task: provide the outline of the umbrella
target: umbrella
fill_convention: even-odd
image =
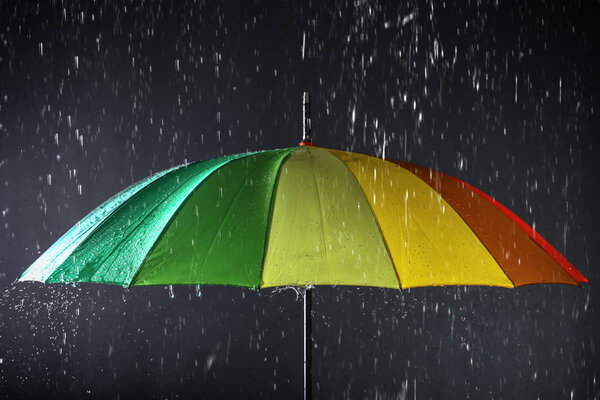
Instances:
[[[63,282],[94,282],[133,286],[187,284],[206,285],[231,285],[258,288],[283,286],[350,285],[396,288],[449,285],[485,285],[511,288],[527,284],[554,283],[577,285],[588,280],[532,228],[495,200],[462,181],[439,172],[397,160],[386,160],[351,152],[318,147],[311,141],[308,97],[304,95],[304,138],[298,147],[231,155],[176,167],[153,175],[119,193],[86,216],[44,253],[24,272],[18,281]],[[310,295],[310,289],[305,298],[305,393],[310,394]]]

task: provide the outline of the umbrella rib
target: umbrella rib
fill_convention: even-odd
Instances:
[[[165,225],[163,226],[161,231],[152,245],[144,257],[144,258],[131,278],[128,285],[131,285],[135,280],[137,276],[147,259],[149,254],[151,254],[157,243],[159,242],[170,223],[174,215],[176,215],[182,207],[186,204],[188,200],[198,188],[204,182],[215,172],[221,168],[225,166],[231,162],[241,159],[256,153],[249,153],[247,154],[240,154],[236,155],[215,167],[208,173],[204,177],[187,195],[181,202],[178,206]],[[178,189],[183,185],[183,184],[178,187]],[[185,181],[188,182],[189,180]]]
[[[415,174],[411,171],[401,165],[389,160],[384,160],[394,167],[399,168],[407,172],[426,185],[432,190],[435,195],[445,202],[445,206],[449,207],[463,222],[467,227],[474,237],[484,248],[497,265],[498,267],[515,288],[516,287],[514,283],[498,262],[489,251],[485,245],[468,224],[462,217],[441,194],[438,190]],[[415,218],[415,214],[408,208],[407,201],[405,204],[405,211],[411,218],[415,222],[415,226],[427,237],[438,255],[442,256],[444,254],[439,249],[436,244],[426,233],[419,221]],[[459,285],[465,285],[464,283]]]
[[[393,269],[398,282],[398,289],[402,288],[400,277],[394,261],[390,252],[387,241],[384,235],[374,211],[371,206],[363,189],[362,186],[352,170],[340,159],[340,160],[344,165],[352,178],[358,186],[363,196],[368,207],[374,222],[377,227],[381,239],[383,243],[388,257]],[[350,160],[349,162],[355,162]]]
[[[402,168],[406,169],[406,171],[412,174],[418,179],[422,181],[433,189],[446,203],[449,208],[455,211],[456,215],[461,219],[473,234],[473,235],[481,244],[498,265],[508,280],[512,283],[513,287],[518,287],[515,283],[504,269],[502,266],[500,261],[496,259],[492,253],[486,245],[481,239],[474,231],[470,225],[463,217],[444,197],[439,188],[437,188],[422,179],[416,174],[400,165],[397,165]]]
[[[144,223],[152,214],[156,210],[176,192],[187,183],[194,179],[198,175],[194,175],[179,184],[176,189],[172,190],[167,196],[157,204],[152,209],[148,214],[137,223],[135,228],[133,229],[105,256],[100,264],[101,265],[120,247],[122,243],[130,238],[137,231],[138,227]],[[240,157],[237,158],[229,159],[215,167],[196,185],[194,187],[185,197],[177,207],[177,208],[171,215],[157,237],[157,240],[161,236],[164,229],[172,218],[179,210],[189,197],[204,180],[212,173],[228,163]],[[129,280],[128,286],[132,283],[140,268],[143,264],[146,258],[154,246],[152,245],[142,260],[136,271]],[[92,274],[92,282],[94,277],[99,271],[99,269]],[[116,282],[116,284],[121,284],[121,282]]]
[[[509,219],[532,241],[560,267],[570,276],[575,285],[580,286],[579,282],[588,282],[586,278],[565,258],[537,232],[533,230],[530,226],[502,204],[484,192],[461,180],[445,173],[428,168],[419,166],[403,161],[390,159],[389,161],[393,164],[408,171],[434,189],[441,197],[445,199],[441,191],[441,182],[439,177],[445,177],[457,183],[464,189],[468,189],[483,200],[488,202]],[[510,280],[514,287],[520,286],[515,283],[504,269],[502,261],[497,259],[480,237],[475,232],[471,226],[459,212],[452,207],[451,203],[447,201],[448,204],[473,232],[484,247],[501,268],[508,280]],[[431,178],[433,183],[428,182],[415,173],[408,166],[420,168],[424,168],[429,171],[431,177],[435,175],[435,179]],[[577,279],[580,275],[582,280]],[[572,283],[561,282],[567,284],[574,284]]]
[[[453,176],[447,175],[450,178],[464,185],[483,198],[488,201],[509,218],[521,229],[543,250],[559,264],[576,282],[579,287],[580,282],[589,283],[589,280],[578,270],[557,250],[527,223],[497,200],[471,185]]]
[[[122,240],[104,257],[100,263],[97,263],[97,265],[103,265],[106,260],[111,256],[124,240],[128,239],[135,230],[134,228],[127,236]],[[114,215],[127,201],[126,201],[106,218],[98,225],[97,229],[104,225],[110,216]],[[170,196],[167,196],[144,218],[136,226],[136,230],[142,222],[146,220],[149,215],[161,204]],[[99,271],[99,268],[91,274],[90,282],[95,282],[93,279]],[[92,269],[92,266],[85,266],[81,269],[80,273],[87,270]],[[118,284],[122,284],[122,282],[117,282],[101,281],[107,283]],[[81,243],[84,243],[95,232],[93,232]],[[176,188],[179,189],[184,183],[188,182],[191,178],[190,178]],[[141,190],[135,193],[136,196],[143,191]],[[56,270],[50,275],[53,276],[56,274]],[[190,164],[185,168],[189,168],[188,167],[194,164]],[[181,169],[178,169],[171,172],[179,171]],[[143,188],[146,189],[149,185]],[[157,181],[151,182],[153,183]]]
[[[127,201],[130,198],[167,175],[176,171],[184,166],[180,165],[148,177],[124,189],[104,202],[99,207],[103,206],[130,190],[134,191],[124,201],[94,223],[79,233],[74,237],[69,238],[68,244],[51,257],[52,258],[43,265],[49,265],[54,264],[57,259],[75,243],[79,242],[66,257],[67,258],[90,236],[109,218],[121,208]],[[82,220],[78,222],[57,241],[56,244],[60,242],[62,238],[67,236],[78,228],[84,220],[90,217],[98,209],[95,209],[87,214]],[[64,260],[42,281],[46,282],[62,264]],[[21,279],[29,270],[28,268],[22,275]],[[51,250],[54,245],[52,245],[47,251]],[[31,265],[35,265],[39,259]]]
[[[196,177],[193,175],[183,182],[174,190],[162,200],[152,208],[153,209],[136,224],[135,228],[128,232],[128,233],[103,259],[98,265],[103,265],[107,259],[108,259],[120,248],[122,243],[129,239],[137,230],[150,216],[156,210],[170,198],[170,196],[190,181]],[[100,270],[99,267],[92,275],[92,282],[94,277]],[[130,285],[138,271],[133,275],[129,282]],[[151,249],[150,249],[142,261],[142,262],[138,268],[142,265],[147,255]],[[172,216],[178,211],[175,211],[169,220],[169,222]],[[203,180],[197,184],[200,185]],[[190,193],[194,191],[192,190]]]
[[[408,212],[415,224],[418,228],[429,240],[438,255],[440,255],[443,259],[443,252],[441,252],[436,243],[436,242],[429,237],[424,229],[418,219],[414,217],[414,213],[407,208]],[[468,224],[461,218],[461,219],[473,235],[474,238],[483,246],[485,250],[494,261],[500,270],[506,277],[510,281],[514,288],[515,287],[514,283],[508,276],[504,270],[493,256],[477,236],[472,230]],[[457,284],[461,286],[469,284],[462,283]],[[437,192],[435,193],[443,199],[443,197]],[[453,209],[459,217],[461,216]]]
[[[273,187],[271,191],[271,195],[269,208],[268,219],[265,235],[264,247],[261,265],[261,272],[260,276],[259,287],[262,287],[264,282],[263,279],[264,267],[268,251],[268,247],[270,239],[272,221],[277,190],[281,173],[281,169],[286,161],[295,150],[292,148],[281,160],[277,169],[276,176],[273,182]],[[281,273],[281,269],[278,275],[278,277]]]

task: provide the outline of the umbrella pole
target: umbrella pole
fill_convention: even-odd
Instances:
[[[311,287],[306,287],[303,298],[304,304],[304,399],[308,400],[312,398],[311,362],[312,342],[311,317],[312,319],[312,304]]]
[[[311,286],[307,286],[305,289],[303,298],[304,310],[304,400],[310,400],[312,397],[311,360],[312,344],[311,328],[312,306]],[[303,103],[303,121],[302,140],[299,144],[300,146],[307,145],[313,145],[312,140],[310,106],[310,97],[308,92],[303,92],[302,105]]]

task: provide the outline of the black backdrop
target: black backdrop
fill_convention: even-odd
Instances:
[[[182,1],[163,2],[99,1],[0,2],[0,396],[6,398],[300,398],[302,394],[302,302],[293,290],[257,291],[224,287],[205,287],[198,299],[193,287],[175,287],[173,300],[163,287],[132,289],[98,285],[49,285],[12,283],[35,258],[88,212],[119,190],[150,174],[184,162],[231,153],[294,146],[301,136],[301,91],[312,92],[315,141],[320,145],[403,159],[452,174],[493,195],[534,227],[593,282],[580,288],[567,286],[526,286],[515,290],[481,287],[424,288],[401,291],[379,289],[318,287],[314,294],[314,393],[316,398],[402,399],[407,398],[600,398],[600,296],[594,284],[600,279],[600,236],[598,232],[600,192],[599,49],[595,26],[600,16],[598,1],[569,1],[561,5],[519,1],[471,2],[384,2],[364,0],[320,2]]]

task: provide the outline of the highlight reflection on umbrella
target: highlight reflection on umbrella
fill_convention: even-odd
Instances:
[[[64,282],[96,282],[132,286],[189,284],[206,285],[231,285],[258,288],[281,286],[352,285],[394,288],[447,285],[482,285],[508,287],[539,283],[577,284],[589,281],[536,232],[502,205],[469,185],[447,175],[400,161],[379,159],[367,155],[313,146],[310,136],[310,116],[305,114],[305,138],[299,147],[227,156],[181,166],[156,174],[124,190],[89,214],[60,239],[23,273],[19,281]]]

